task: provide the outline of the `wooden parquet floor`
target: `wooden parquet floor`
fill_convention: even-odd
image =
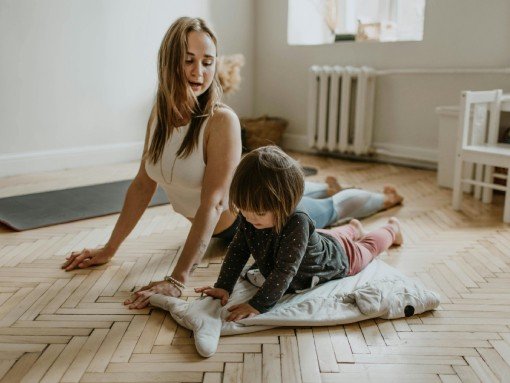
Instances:
[[[297,155],[303,164],[317,166],[321,171],[311,179],[322,179],[327,175],[337,175],[341,183],[378,191],[386,184],[395,185],[405,198],[404,205],[363,221],[369,229],[395,214],[403,223],[405,245],[383,256],[384,260],[441,294],[441,305],[437,311],[399,320],[371,320],[344,326],[305,328],[279,328],[263,332],[222,338],[218,351],[212,358],[202,359],[195,351],[191,332],[179,327],[160,309],[128,310],[120,303],[136,288],[163,277],[175,261],[190,225],[166,206],[149,209],[111,263],[92,269],[64,273],[59,267],[67,253],[87,247],[94,247],[106,242],[118,215],[87,220],[19,233],[0,227],[0,382],[299,382],[497,382],[510,380],[510,226],[502,224],[502,199],[487,206],[467,196],[462,213],[454,212],[450,206],[451,191],[436,187],[435,172],[388,165],[341,161],[336,159]],[[0,178],[0,197],[131,178],[136,173],[137,163],[113,166]],[[189,287],[215,282],[221,263],[221,255],[212,251],[195,272]],[[196,296],[190,289],[185,295],[191,300]]]

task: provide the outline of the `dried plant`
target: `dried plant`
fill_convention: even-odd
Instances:
[[[336,0],[308,0],[316,9],[318,13],[322,16],[327,27],[333,35],[335,34],[338,23],[337,6]]]
[[[241,82],[241,68],[245,62],[245,57],[241,54],[233,54],[235,55],[222,56],[218,57],[217,68],[219,80],[221,86],[223,90],[224,94],[229,94],[234,92],[238,90]]]
[[[331,33],[335,34],[336,29],[338,22],[337,9],[336,4],[336,0],[326,0],[325,9],[325,16],[324,14],[326,24],[331,32]]]

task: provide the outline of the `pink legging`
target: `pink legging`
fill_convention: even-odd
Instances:
[[[388,225],[370,232],[360,239],[357,232],[350,224],[330,229],[317,229],[318,232],[326,233],[338,240],[341,245],[344,249],[349,260],[350,265],[349,276],[355,275],[365,268],[373,259],[392,245],[395,239],[395,233],[393,227]]]

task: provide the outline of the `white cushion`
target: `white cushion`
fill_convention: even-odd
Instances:
[[[377,317],[389,319],[419,314],[437,307],[440,302],[439,294],[426,289],[420,282],[406,276],[401,272],[380,260],[375,260],[356,276],[331,281],[299,294],[286,294],[270,312],[236,322],[226,322],[225,318],[229,315],[227,308],[232,305],[246,302],[256,293],[257,288],[245,280],[238,281],[227,305],[222,308],[220,301],[209,297],[205,297],[189,302],[180,299],[157,294],[152,296],[150,300],[151,304],[169,311],[174,319],[181,325],[193,331],[198,352],[205,357],[213,355],[216,351],[220,335],[231,335],[258,331],[279,326],[325,326],[351,323]]]

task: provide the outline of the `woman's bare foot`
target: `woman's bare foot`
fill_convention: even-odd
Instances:
[[[367,234],[366,233],[362,224],[359,220],[355,219],[352,219],[348,224],[355,230],[356,234],[356,238],[353,239],[356,240],[357,240],[365,236]]]
[[[388,225],[391,226],[395,234],[395,238],[392,244],[394,246],[398,246],[402,245],[403,241],[403,239],[400,222],[396,217],[391,217],[388,221]]]
[[[383,209],[388,209],[394,206],[401,204],[403,200],[402,196],[398,194],[395,188],[391,186],[385,186],[383,190],[384,196]]]
[[[341,191],[343,189],[336,178],[332,176],[327,176],[329,177],[326,177],[325,181],[328,186],[327,195],[330,197]]]

